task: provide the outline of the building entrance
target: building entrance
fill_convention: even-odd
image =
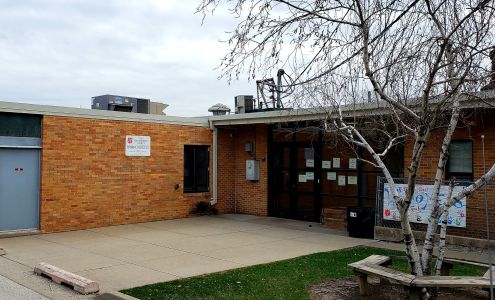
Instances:
[[[269,212],[271,216],[310,221],[320,221],[320,216],[323,208],[368,207],[375,207],[377,177],[381,175],[381,171],[369,164],[360,162],[358,156],[370,160],[366,153],[350,148],[348,144],[336,141],[329,137],[324,137],[317,128],[312,130],[306,123],[302,130],[298,124],[289,124],[284,127],[275,125],[269,131]],[[403,147],[398,147],[389,153],[389,158],[386,162],[392,174],[399,177],[403,174]]]

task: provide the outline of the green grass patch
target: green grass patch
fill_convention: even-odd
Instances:
[[[397,256],[404,255],[404,252],[374,248],[360,247],[351,249],[319,253],[303,256],[296,258],[267,264],[259,265],[222,272],[139,287],[121,291],[124,293],[140,299],[267,299],[309,299],[308,289],[311,286],[330,279],[352,276],[352,271],[346,266],[350,263],[363,259],[372,254],[391,255]],[[480,267],[457,264],[451,271],[451,275],[469,275],[476,276],[483,275],[486,270]],[[396,260],[393,264],[392,268],[408,272],[408,266],[406,261]]]

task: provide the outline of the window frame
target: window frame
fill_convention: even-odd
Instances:
[[[450,169],[450,162],[451,158],[450,153],[450,148],[449,151],[449,156],[445,166],[445,179],[449,181],[452,177],[456,177],[456,179],[460,182],[473,181],[474,173],[474,157],[473,144],[473,140],[469,139],[457,139],[455,140],[451,140],[451,142],[449,146],[455,143],[466,143],[470,144],[471,149],[471,171],[469,172],[452,172],[448,169]],[[463,179],[459,180],[459,177]]]
[[[183,172],[183,193],[204,193],[210,191],[210,145],[198,145],[184,144],[184,153],[183,157],[184,161],[183,166],[184,167]],[[199,150],[206,150],[207,153],[206,158],[207,158],[206,165],[206,170],[204,175],[206,176],[206,187],[198,187],[198,184],[196,180],[197,176],[197,166],[196,168],[197,163],[196,156],[197,158],[196,152]],[[190,149],[190,151],[193,151],[193,159],[191,171],[193,173],[188,176],[192,177],[192,186],[186,186],[186,169],[186,156],[190,155],[186,149]]]

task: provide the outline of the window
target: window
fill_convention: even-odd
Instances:
[[[449,147],[449,158],[447,163],[446,174],[446,179],[450,179],[451,177],[455,177],[457,181],[473,181],[472,141],[452,141]]]
[[[23,114],[5,113],[0,113],[0,136],[23,137],[34,137],[41,138],[41,116]]]
[[[184,192],[205,192],[209,191],[209,146],[185,145],[184,148]]]

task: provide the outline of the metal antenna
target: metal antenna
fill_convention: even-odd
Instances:
[[[277,94],[277,99],[276,104],[277,108],[281,108],[282,105],[281,104],[282,81],[282,77],[285,73],[286,72],[282,69],[279,69],[277,73],[277,86],[276,90]]]
[[[494,300],[493,280],[492,263],[491,243],[490,238],[489,219],[488,214],[488,210],[487,191],[486,186],[485,184],[484,190],[484,194],[485,214],[486,223],[487,235],[487,248],[488,252],[489,268],[490,290],[490,300]],[[485,150],[484,135],[481,135],[482,143],[483,166],[483,171],[485,175],[486,173],[485,156]]]

